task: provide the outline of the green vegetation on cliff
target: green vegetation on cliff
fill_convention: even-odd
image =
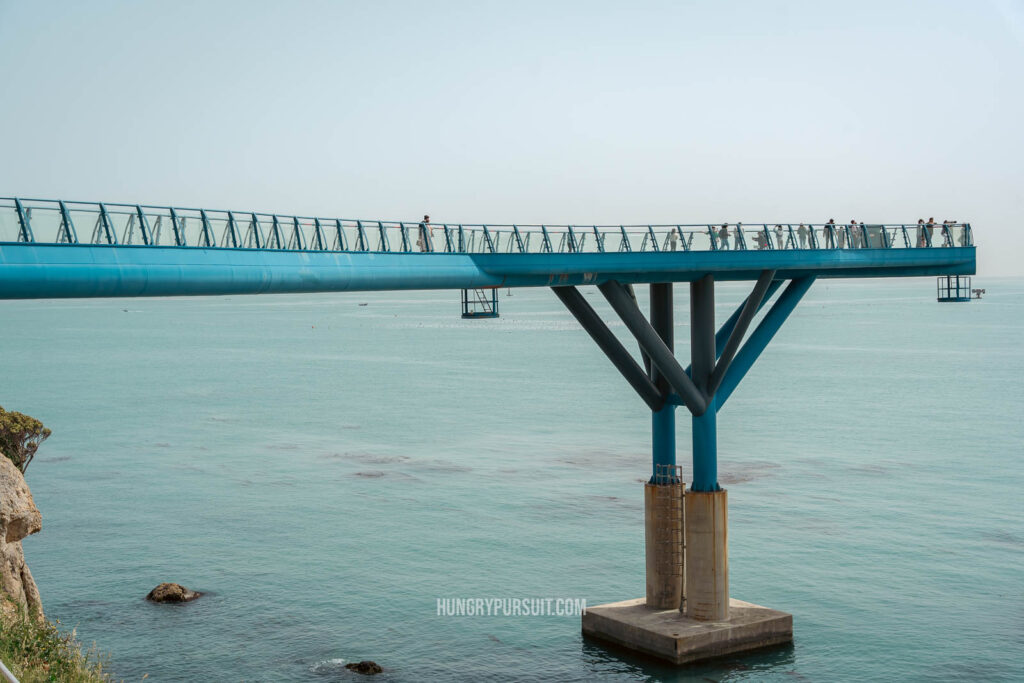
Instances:
[[[24,473],[39,447],[51,434],[51,430],[47,428],[38,420],[27,415],[13,411],[6,411],[0,405],[0,453],[6,456]]]
[[[21,683],[96,683],[109,681],[94,651],[84,652],[73,634],[60,633],[56,625],[44,619],[40,620],[25,615],[23,610],[18,609],[5,612],[0,619],[0,659]]]
[[[20,539],[39,530],[41,519],[22,476],[41,443],[52,433],[38,420],[18,412],[6,411],[0,406],[0,462],[5,470],[0,495],[0,549],[3,562],[3,586],[0,590],[0,660],[21,683],[92,683],[109,681],[94,651],[83,652],[73,633],[62,633],[57,626],[44,618],[36,587],[24,562]],[[6,456],[20,472],[15,471],[1,459]]]

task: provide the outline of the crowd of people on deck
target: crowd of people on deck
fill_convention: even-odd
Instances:
[[[790,225],[776,224],[773,229],[766,226],[751,227],[745,234],[742,223],[724,223],[717,229],[709,225],[715,250],[747,250],[746,237],[750,236],[756,250],[819,249],[887,248],[899,232],[890,226],[891,234],[884,225],[868,225],[852,219],[846,224],[837,224],[833,218],[816,230],[815,225],[800,223],[795,229]],[[960,246],[970,246],[971,242],[968,227],[953,220],[944,220],[939,226],[931,216],[927,221],[918,219],[913,247],[953,247],[955,242]],[[433,251],[433,227],[427,214],[418,225],[416,245],[420,251]],[[677,229],[669,231],[666,246],[671,251],[677,251],[680,236]],[[909,236],[911,228],[902,225],[903,234]],[[937,227],[940,231],[939,244],[934,240]],[[955,227],[959,228],[959,239],[954,239]],[[684,249],[693,239],[692,233]]]
[[[885,233],[886,228],[881,225],[867,225],[852,219],[846,224],[837,224],[833,218],[816,230],[812,224],[800,224],[795,229],[790,225],[776,224],[773,229],[760,226],[749,229],[745,234],[742,223],[731,224],[724,223],[714,231],[717,241],[714,247],[719,250],[747,249],[746,238],[749,234],[756,250],[775,249],[802,249],[813,248],[838,249],[883,248],[889,246],[888,241],[896,237],[896,231]],[[970,238],[967,228],[954,220],[944,220],[939,226],[933,218],[918,220],[913,247],[954,246],[954,240],[961,246],[968,246]],[[953,227],[960,227],[959,238],[955,240]],[[940,229],[940,242],[935,242],[935,230]]]

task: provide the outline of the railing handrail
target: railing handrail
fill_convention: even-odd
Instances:
[[[35,202],[53,206],[29,208],[48,208],[59,212],[61,205],[94,207],[98,213],[101,205],[106,207],[109,213],[119,215],[132,215],[138,208],[162,211],[195,212],[198,219],[200,213],[217,214],[216,220],[227,220],[230,213],[237,217],[254,215],[261,218],[295,219],[313,221],[341,221],[346,224],[367,223],[383,223],[387,226],[418,226],[422,221],[414,220],[337,218],[320,215],[303,215],[286,213],[229,209],[217,209],[136,203],[60,200],[23,197],[0,197],[0,202]],[[819,223],[793,221],[785,222],[761,221],[713,222],[699,223],[661,223],[609,224],[575,223],[558,224],[546,223],[469,223],[463,222],[429,223],[434,228],[494,228],[511,229],[515,228],[554,229],[599,229],[618,230],[622,228],[644,233],[650,228],[680,228],[705,230],[710,227],[719,228],[724,225],[730,228],[740,227],[755,230],[804,225],[809,228],[823,228],[833,224],[836,228],[853,227],[849,222]],[[902,223],[876,223],[856,222],[868,228],[887,228],[918,227],[916,220]],[[970,223],[959,222],[944,224],[950,227],[963,227]],[[943,226],[943,222],[933,222],[932,227],[938,229]],[[111,207],[117,207],[128,211],[110,211]]]
[[[71,244],[157,247],[389,253],[553,253],[800,250],[923,248],[975,245],[970,223],[812,223],[808,222],[609,224],[466,224],[350,219],[257,212],[119,203],[0,197],[0,225],[0,243]]]

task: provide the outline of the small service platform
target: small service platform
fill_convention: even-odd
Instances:
[[[957,275],[946,275],[937,278],[937,302],[969,302],[971,299],[971,278],[967,276]]]
[[[687,618],[677,609],[661,610],[649,609],[644,598],[588,607],[582,618],[582,629],[584,636],[608,642],[676,664],[683,664],[791,642],[793,637],[792,615],[732,598],[729,609],[730,618],[723,622],[704,622]]]

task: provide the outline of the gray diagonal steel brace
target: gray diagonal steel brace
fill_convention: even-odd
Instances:
[[[764,270],[760,275],[751,293],[747,298],[731,331],[728,340],[717,361],[708,382],[707,392],[709,396],[714,396],[745,335],[748,328],[759,309],[772,282],[776,271],[772,270]]]
[[[707,410],[708,401],[686,373],[673,354],[630,296],[623,285],[613,280],[597,286],[644,350],[650,357],[653,364],[676,392],[693,415],[700,416]]]
[[[715,335],[716,349],[716,358],[720,357],[740,315],[745,306],[746,298],[744,302],[740,304],[730,317],[722,325]],[[757,310],[760,310],[780,287],[784,282],[780,280],[773,280],[770,285]],[[686,374],[692,377],[691,367],[687,365]]]
[[[651,373],[651,359],[641,346],[640,351],[644,366],[645,369],[648,375],[653,377]],[[625,286],[630,296],[633,300],[635,304],[639,305],[636,297],[634,288],[632,284],[627,284]]]
[[[575,287],[552,287],[552,290],[602,350],[624,377],[654,412],[661,410],[665,403],[665,399],[645,371],[641,368]]]
[[[816,276],[806,276],[792,280],[737,354],[725,375],[717,393],[716,404],[718,411],[722,408],[737,386],[810,287]]]

